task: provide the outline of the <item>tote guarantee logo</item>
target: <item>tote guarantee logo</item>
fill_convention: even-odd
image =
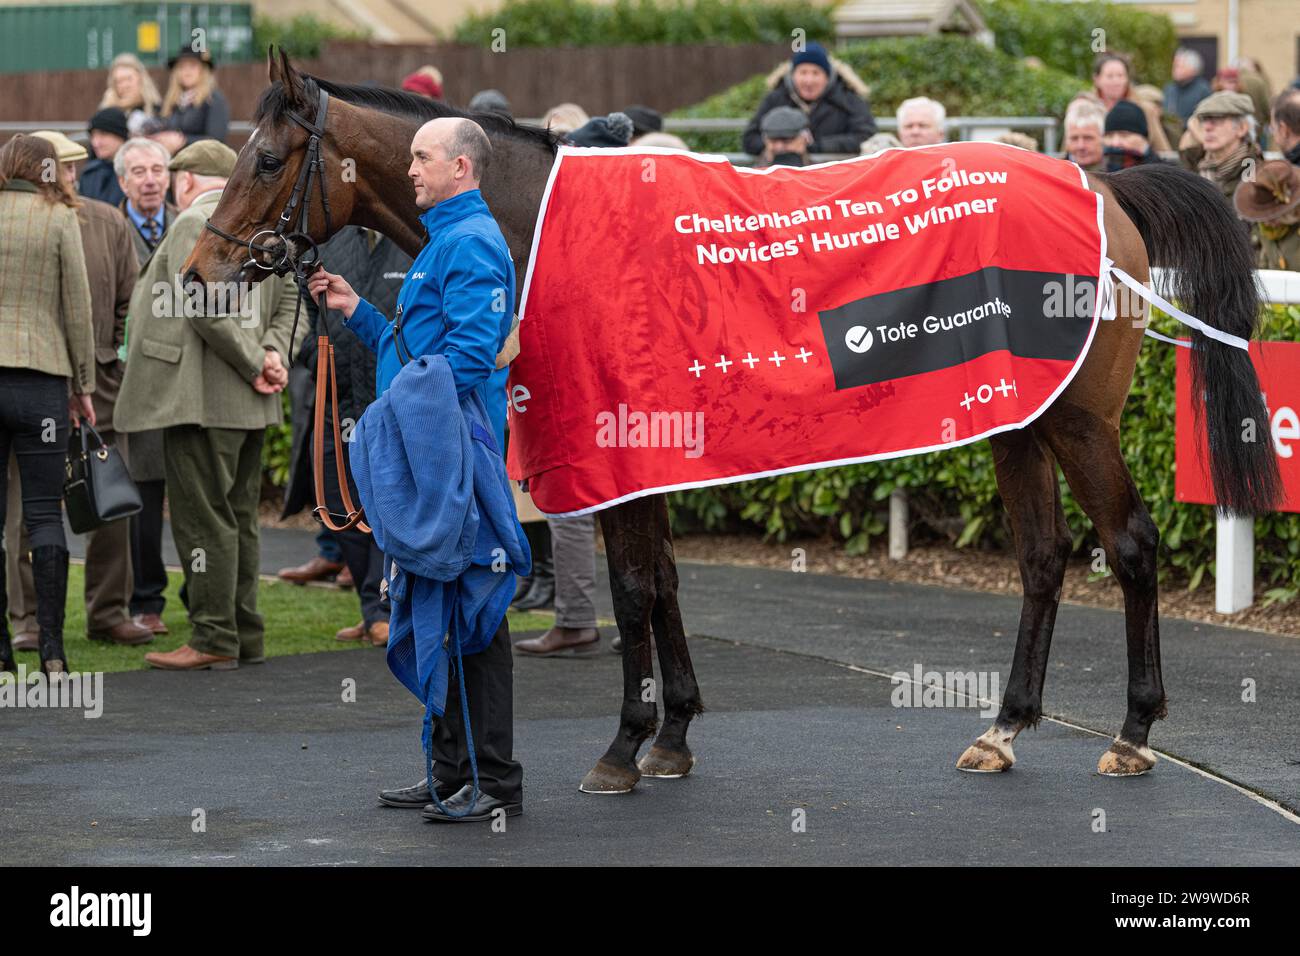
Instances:
[[[968,275],[865,297],[818,314],[838,390],[861,386],[949,368],[992,351],[1006,350],[1021,358],[1072,360],[1077,356],[1091,324],[1091,316],[1048,317],[1042,307],[1044,282],[1060,276],[990,267]]]

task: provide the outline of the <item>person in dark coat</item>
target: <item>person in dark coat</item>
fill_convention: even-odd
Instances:
[[[805,135],[812,153],[858,153],[862,142],[874,135],[877,129],[870,107],[866,100],[867,87],[847,64],[832,60],[821,44],[809,43],[805,50],[795,54],[788,65],[784,64],[768,77],[770,89],[743,134],[743,149],[755,157],[764,151],[761,121],[770,110],[783,106],[801,109],[809,118],[809,129]]]
[[[129,137],[127,116],[121,108],[107,107],[97,111],[91,119],[88,128],[93,157],[82,168],[78,182],[78,192],[85,197],[95,199],[117,206],[126,198],[114,167],[114,156]]]
[[[227,101],[217,86],[214,63],[208,50],[198,51],[185,47],[169,61],[171,76],[161,111],[161,129],[149,134],[168,148],[172,155],[200,139],[215,139],[224,143],[228,133],[230,112]]]
[[[363,227],[346,227],[321,247],[322,261],[349,281],[357,293],[386,315],[395,312],[397,297],[412,260],[386,236]],[[287,517],[315,504],[312,452],[314,432],[314,384],[318,363],[317,344],[321,319],[315,300],[308,299],[305,308],[310,322],[290,376],[292,436],[291,464],[282,518]],[[336,632],[338,641],[365,641],[383,647],[388,643],[388,614],[381,609],[379,588],[383,572],[383,555],[371,534],[354,529],[332,534],[338,543],[357,590],[361,608],[361,623]],[[344,442],[350,440],[352,428],[375,398],[376,357],[345,324],[343,314],[330,310],[324,320],[334,350],[340,425]],[[325,411],[324,469],[326,504],[336,516],[343,513],[334,454],[331,414],[328,406]],[[354,504],[360,502],[345,444],[344,470]]]
[[[1164,86],[1164,105],[1166,110],[1178,116],[1184,124],[1190,119],[1197,105],[1212,93],[1210,85],[1203,75],[1203,60],[1197,52],[1188,48],[1181,48],[1175,52],[1172,69],[1172,79]]]

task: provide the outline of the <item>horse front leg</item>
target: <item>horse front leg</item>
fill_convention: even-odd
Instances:
[[[655,532],[654,507],[660,495],[623,504],[600,512],[616,620],[622,641],[624,687],[619,729],[611,745],[579,786],[586,793],[630,793],[642,775],[635,760],[642,743],[654,734],[658,722],[651,650],[651,623],[656,597],[655,576],[659,546]]]

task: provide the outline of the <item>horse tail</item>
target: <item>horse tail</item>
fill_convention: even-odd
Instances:
[[[1121,208],[1135,224],[1145,244],[1151,265],[1169,270],[1162,294],[1208,325],[1247,340],[1255,333],[1263,313],[1260,290],[1256,282],[1254,257],[1244,229],[1216,187],[1202,177],[1168,164],[1150,164],[1098,176],[1113,192]],[[1249,353],[1192,330],[1192,396],[1204,396],[1204,404],[1193,399],[1197,431],[1205,421],[1212,481],[1219,508],[1244,516],[1268,514],[1281,496],[1281,479],[1269,436],[1267,412]],[[1252,422],[1251,440],[1245,439]]]

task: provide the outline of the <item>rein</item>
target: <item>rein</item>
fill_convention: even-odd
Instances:
[[[305,157],[288,201],[273,229],[262,229],[245,241],[207,221],[204,227],[221,238],[247,248],[250,256],[245,265],[284,276],[293,272],[297,293],[289,346],[289,365],[293,368],[296,334],[308,279],[322,264],[318,246],[309,236],[311,200],[314,186],[318,187],[326,235],[333,230],[321,142],[325,133],[329,95],[321,88],[314,122],[291,110],[287,115],[309,134]],[[312,511],[330,531],[339,532],[355,528],[368,534],[371,530],[364,520],[364,511],[353,502],[346,476],[340,431],[334,347],[329,338],[325,294],[316,302],[320,319],[315,390],[313,449],[313,470],[316,505]],[[329,388],[336,470],[345,515],[334,515],[326,505],[324,485],[324,416],[327,384]],[[257,241],[266,234],[272,237],[267,243]],[[295,246],[305,247],[302,253],[295,253]],[[269,263],[258,257],[269,256]]]

